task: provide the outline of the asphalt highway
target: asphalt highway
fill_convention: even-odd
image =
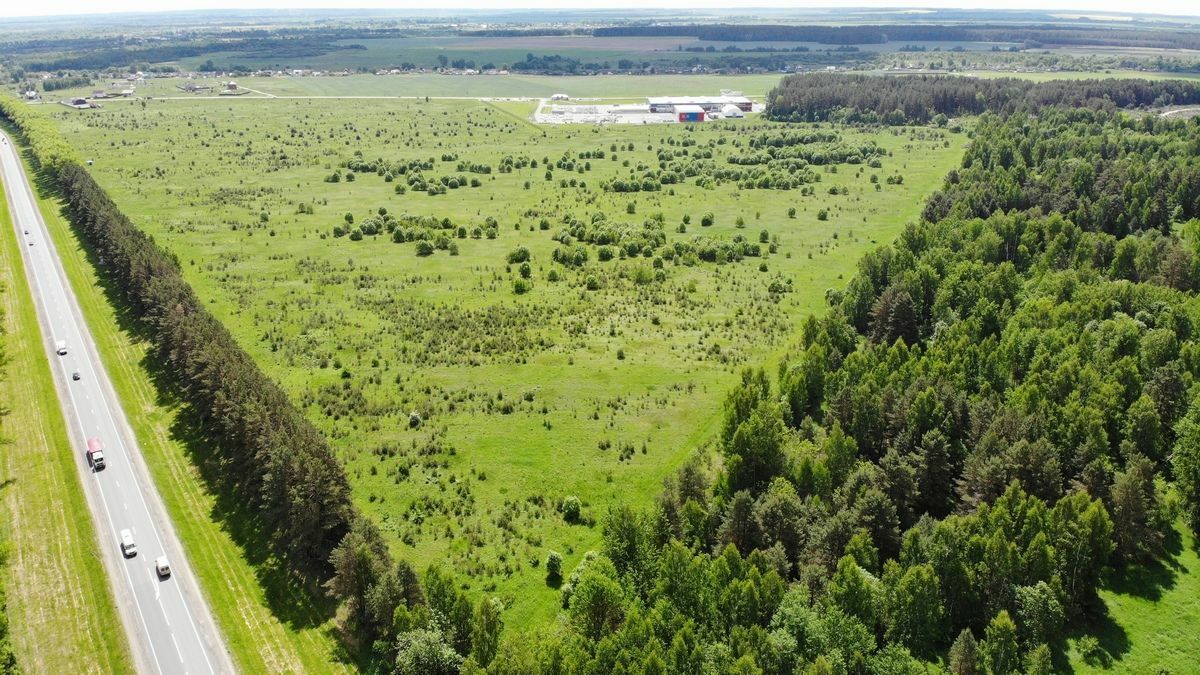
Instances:
[[[69,284],[11,139],[0,132],[0,172],[37,310],[44,343],[73,446],[61,450],[74,454],[100,544],[102,562],[106,568],[124,626],[112,626],[112,635],[89,635],[88,640],[119,639],[116,631],[125,630],[140,672],[201,675],[234,672],[234,668],[150,475]],[[107,468],[93,471],[85,456],[88,439],[98,439],[103,445]],[[136,555],[126,557],[121,550],[119,532],[130,529],[137,548]],[[166,577],[156,573],[155,560],[165,555],[172,570]],[[66,354],[57,354],[59,343],[66,345]]]

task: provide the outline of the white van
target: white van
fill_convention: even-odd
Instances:
[[[132,557],[137,555],[137,548],[130,530],[128,528],[120,531],[120,545],[122,553],[126,557]]]
[[[66,341],[60,340],[56,342],[56,353],[61,356],[65,355],[68,353]]]
[[[160,578],[164,578],[170,576],[171,570],[168,560],[164,555],[155,560],[155,570]]]

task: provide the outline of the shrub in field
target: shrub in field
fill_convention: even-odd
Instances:
[[[519,246],[508,253],[506,259],[509,264],[523,263],[530,260],[530,254],[529,249],[523,246]]]
[[[582,505],[580,500],[577,496],[571,495],[564,498],[561,505],[561,509],[564,519],[570,523],[577,523],[580,519],[582,509]]]
[[[561,554],[556,551],[550,551],[546,560],[546,581],[549,586],[556,587],[562,583],[562,569],[563,559]]]

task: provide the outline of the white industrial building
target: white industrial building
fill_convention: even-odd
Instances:
[[[716,96],[684,96],[648,97],[648,101],[650,112],[657,113],[674,113],[677,106],[698,106],[708,112],[721,112],[726,105],[731,105],[744,112],[752,112],[754,103],[748,97],[737,95],[720,95]]]

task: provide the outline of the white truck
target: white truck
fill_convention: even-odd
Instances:
[[[56,353],[61,356],[68,354],[67,344],[64,340],[60,340],[56,342]]]
[[[127,558],[136,556],[138,551],[135,543],[133,537],[131,530],[127,529],[120,530],[120,547],[123,555]]]
[[[103,449],[103,445],[99,438],[88,438],[86,454],[89,465],[95,470],[99,471],[104,469],[106,465]]]

